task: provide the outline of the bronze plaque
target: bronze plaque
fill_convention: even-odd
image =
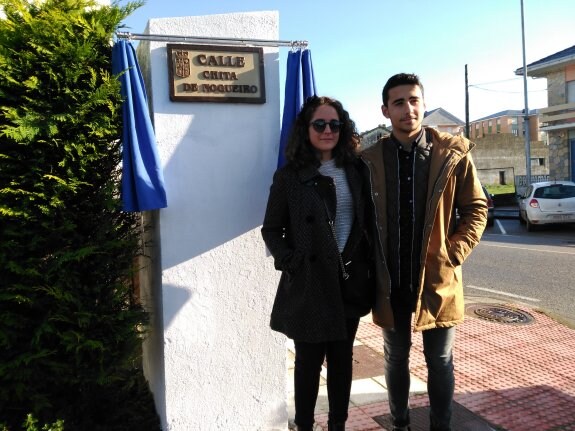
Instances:
[[[215,46],[205,45],[167,44],[170,91],[170,100],[177,102],[212,102],[235,103],[265,103],[265,89],[263,49],[259,47]]]

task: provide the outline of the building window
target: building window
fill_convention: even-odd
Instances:
[[[531,166],[534,167],[544,167],[545,165],[545,158],[541,158],[533,157],[529,160],[531,160]]]
[[[567,103],[575,103],[575,80],[571,81],[566,82],[566,93]]]
[[[522,136],[525,136],[526,132],[526,127],[528,127],[528,122],[526,125],[525,118],[521,117],[521,130]]]
[[[496,133],[501,133],[501,120],[499,117],[496,121]]]
[[[491,134],[492,134],[492,120],[489,120],[488,123],[488,133]]]

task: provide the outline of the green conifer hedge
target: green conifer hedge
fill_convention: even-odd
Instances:
[[[111,43],[124,18],[141,6],[141,2],[99,7],[91,0],[0,0],[4,15],[0,20],[0,423],[12,430],[20,429],[30,412],[43,424],[62,419],[66,430],[159,430],[159,423],[150,392],[141,369],[141,344],[149,318],[135,297],[132,281],[135,258],[139,252],[139,214],[120,212],[119,191],[121,151],[121,99],[119,82],[111,73]]]

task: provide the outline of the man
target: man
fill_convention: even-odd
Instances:
[[[410,380],[409,361],[412,329],[422,332],[424,352],[428,370],[427,386],[430,405],[430,431],[450,431],[454,382],[452,348],[454,343],[455,325],[463,321],[464,305],[461,265],[478,243],[486,225],[487,205],[470,153],[475,144],[464,138],[422,127],[425,108],[423,87],[417,75],[402,73],[391,77],[383,88],[383,115],[392,122],[392,134],[364,151],[362,157],[367,164],[373,204],[377,287],[376,303],[373,309],[373,321],[383,328],[385,372],[389,395],[389,403],[395,431],[410,431],[409,405],[408,401]]]

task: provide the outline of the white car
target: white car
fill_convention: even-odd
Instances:
[[[569,223],[575,223],[575,182],[567,181],[546,181],[531,184],[527,189],[524,195],[519,198],[519,215],[521,223],[526,223],[527,231],[534,231],[538,226],[550,224]]]

